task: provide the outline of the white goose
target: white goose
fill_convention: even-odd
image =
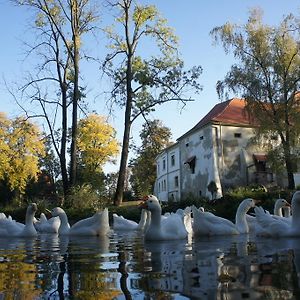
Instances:
[[[176,214],[177,214],[181,216],[186,229],[187,230],[188,234],[192,234],[192,225],[193,221],[192,214],[192,210],[190,206],[189,206],[184,209],[177,209]]]
[[[260,226],[264,228],[264,236],[275,237],[296,236],[300,236],[300,191],[296,191],[292,198],[291,207],[292,213],[291,222],[285,222],[283,218],[273,218],[270,214],[265,212],[262,207],[255,207],[256,219]]]
[[[73,235],[88,236],[90,235],[95,236],[99,236],[107,234],[110,228],[109,227],[108,209],[106,208],[102,211],[97,212],[91,217],[77,221],[74,225],[70,226],[67,215],[63,209],[59,207],[55,207],[57,208],[52,209],[51,213],[53,217],[59,217],[61,222],[58,230],[58,234],[63,235]]]
[[[153,195],[148,195],[143,203],[141,204],[142,208],[149,210],[151,213],[151,220],[148,228],[145,233],[145,240],[171,240],[184,239],[188,237],[188,234],[181,215],[175,213],[171,214],[167,217],[162,218],[161,213],[161,207],[159,202],[157,198]]]
[[[126,231],[139,230],[143,231],[145,227],[147,222],[147,218],[151,217],[150,216],[149,211],[142,209],[141,213],[141,217],[139,223],[135,222],[135,221],[127,219],[114,213],[113,216],[113,229],[119,231]]]
[[[61,222],[59,217],[53,217],[49,219],[48,220],[46,216],[43,212],[42,214],[41,212],[39,220],[37,220],[34,224],[35,227],[38,232],[45,233],[58,233],[58,230]]]
[[[280,199],[282,198],[278,199],[277,199],[274,206],[274,213],[273,211],[274,216],[284,217],[283,214],[283,208],[288,207],[290,207],[290,204],[284,199]]]
[[[246,218],[246,214],[250,208],[255,207],[256,200],[248,198],[242,201],[239,206],[237,210],[235,220],[235,224],[227,219],[217,216],[209,212],[204,212],[198,209],[194,206],[192,207],[193,217],[193,231],[194,235],[204,235],[208,236],[217,235],[232,235],[249,232],[249,227]]]
[[[291,222],[291,219],[289,218],[283,217],[283,212],[281,211],[285,208],[290,208],[290,204],[284,199],[281,199],[281,198],[275,201],[273,213],[275,213],[271,216],[274,218],[284,218],[283,221],[287,222]],[[263,232],[263,228],[256,222],[256,220],[255,216],[253,216],[246,214],[246,219],[248,223],[249,228],[249,232],[256,232],[257,235],[260,235],[261,232]]]
[[[7,218],[5,219],[0,219],[0,236],[3,237],[32,237],[37,236],[37,232],[33,224],[33,219],[35,214],[37,210],[37,206],[36,203],[31,203],[27,208],[26,212],[25,223],[26,224],[23,224]]]

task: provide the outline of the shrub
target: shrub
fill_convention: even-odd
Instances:
[[[72,190],[65,203],[65,207],[68,208],[72,208],[81,210],[82,209],[92,209],[95,211],[99,209],[104,208],[107,204],[106,200],[103,200],[103,198],[100,198],[96,191],[92,189],[91,185],[87,184],[82,185],[74,187]]]

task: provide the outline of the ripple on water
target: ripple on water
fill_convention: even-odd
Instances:
[[[129,296],[133,299],[185,299],[196,298],[200,299],[233,298],[238,299],[244,296],[250,298],[290,299],[299,294],[300,281],[297,277],[300,273],[300,240],[287,240],[258,239],[247,235],[235,237],[195,238],[187,241],[146,242],[139,233],[111,233],[110,237],[60,237],[56,235],[41,235],[33,239],[0,238],[0,298],[13,298],[14,293],[20,296],[16,299],[84,299],[123,299]]]

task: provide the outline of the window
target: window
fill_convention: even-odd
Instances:
[[[166,191],[167,190],[166,185],[166,180],[163,180],[163,191]]]
[[[185,142],[185,146],[188,147],[189,147],[189,138],[186,138]]]
[[[190,157],[183,163],[186,164],[190,167],[192,175],[193,174],[195,173],[195,166],[196,160],[196,156],[192,156]]]
[[[241,138],[242,136],[242,134],[240,133],[234,133],[234,137],[237,138]]]
[[[158,188],[159,193],[161,190],[161,185],[159,181]]]
[[[163,163],[163,170],[167,169],[166,168],[166,160],[164,158]]]
[[[266,170],[267,155],[263,154],[253,154],[254,162],[256,168],[256,172],[265,172]]]
[[[177,187],[179,186],[179,180],[178,176],[175,176],[174,179],[174,186]]]
[[[175,164],[175,155],[173,155],[175,154],[171,155],[171,166],[174,166]]]
[[[158,161],[157,166],[157,174],[161,173],[160,172],[160,165]]]

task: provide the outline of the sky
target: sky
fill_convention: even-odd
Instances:
[[[143,3],[154,4],[168,21],[168,25],[174,28],[175,32],[179,38],[179,51],[187,69],[195,65],[201,65],[203,72],[200,78],[203,90],[200,94],[190,96],[195,100],[189,103],[182,111],[177,104],[167,104],[158,108],[150,117],[161,120],[163,124],[171,129],[174,141],[190,129],[220,101],[216,92],[216,82],[223,79],[230,67],[235,61],[232,55],[226,55],[221,45],[214,45],[210,32],[214,27],[223,25],[227,22],[242,24],[246,24],[250,8],[259,7],[264,11],[264,23],[277,25],[283,17],[291,13],[299,15],[300,2],[296,0],[230,0],[224,1],[208,0],[143,0]],[[1,38],[0,59],[0,112],[6,112],[8,116],[13,117],[21,113],[21,111],[8,91],[6,86],[13,82],[21,82],[26,72],[34,66],[34,59],[24,61],[25,55],[24,41],[29,41],[35,38],[29,29],[28,24],[32,17],[28,10],[13,6],[9,0],[0,0],[0,34]],[[104,90],[108,90],[107,83],[101,79],[101,75],[97,66],[86,66],[83,75],[88,88],[88,96],[91,109],[102,115],[107,115],[108,111],[104,103],[102,94]],[[123,132],[123,117],[124,111],[115,111],[114,116],[110,118],[110,123],[117,129],[117,138],[121,143]],[[141,128],[142,119],[133,126],[132,135],[138,144],[138,135]],[[117,170],[119,166],[107,165],[104,170],[108,172]],[[104,58],[106,49],[99,46],[103,53],[99,53],[100,58]],[[100,44],[107,42],[101,39]],[[91,47],[95,51],[95,43]],[[106,20],[105,15],[102,22]],[[144,50],[152,51],[148,48]]]

